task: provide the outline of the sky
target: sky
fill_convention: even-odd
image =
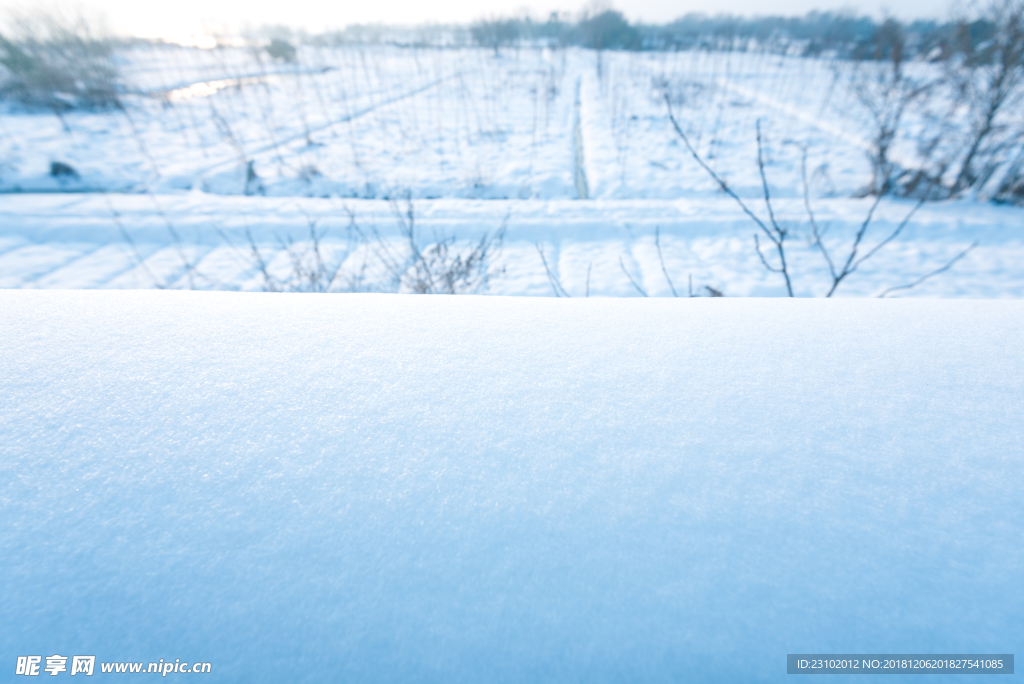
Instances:
[[[76,5],[65,1],[55,3],[58,8],[84,7],[89,15],[101,14],[110,29],[117,33],[174,39],[189,35],[237,32],[241,28],[272,24],[283,24],[316,32],[341,28],[350,24],[368,23],[413,24],[429,22],[468,22],[481,17],[528,13],[537,18],[545,18],[553,11],[577,13],[586,6],[578,0],[534,0],[526,4],[521,0],[439,0],[429,3],[418,0],[377,0],[360,3],[340,3],[309,0],[178,0],[172,2],[140,2],[136,0],[91,0]],[[877,16],[885,12],[903,19],[940,18],[946,15],[947,5],[941,0],[870,0],[854,4],[847,0],[777,0],[768,6],[761,0],[717,0],[713,6],[698,0],[632,0],[628,4],[611,2],[611,6],[624,12],[631,21],[666,22],[690,12],[725,13],[748,15],[769,14],[800,15],[812,10],[844,10]],[[0,0],[0,6],[15,10],[28,4]]]

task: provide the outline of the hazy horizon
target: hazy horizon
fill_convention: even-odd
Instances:
[[[355,24],[415,25],[433,23],[468,23],[481,18],[505,15],[529,15],[541,21],[556,11],[568,16],[577,16],[587,8],[611,7],[622,11],[631,22],[664,23],[693,12],[753,16],[785,15],[800,16],[812,11],[841,11],[877,17],[889,15],[905,20],[945,18],[949,13],[949,5],[919,0],[902,0],[854,5],[846,0],[783,0],[766,10],[764,4],[749,0],[723,0],[710,9],[706,4],[685,0],[638,0],[627,7],[621,4],[602,2],[567,6],[563,0],[541,0],[526,4],[518,0],[501,0],[483,5],[465,0],[448,0],[428,6],[408,0],[387,0],[350,7],[324,7],[322,3],[306,2],[254,4],[240,0],[181,0],[172,5],[142,4],[125,0],[94,0],[86,3],[58,3],[50,5],[62,11],[84,11],[88,16],[101,17],[107,28],[115,34],[179,40],[192,36],[237,33],[262,26],[281,25],[314,33],[336,30]],[[8,11],[38,10],[39,4],[13,3],[7,5]]]

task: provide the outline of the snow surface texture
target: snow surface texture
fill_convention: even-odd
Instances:
[[[690,156],[668,120],[665,97],[701,155],[767,220],[757,163],[756,122],[762,122],[767,181],[788,230],[797,296],[821,295],[829,289],[826,261],[808,245],[811,229],[803,203],[801,159],[806,148],[809,194],[839,264],[871,204],[855,197],[870,183],[870,115],[854,94],[856,64],[758,53],[630,52],[522,48],[495,55],[489,50],[367,46],[299,49],[299,65],[272,64],[258,51],[230,48],[207,50],[152,45],[121,50],[117,56],[128,87],[123,109],[49,114],[0,106],[0,288],[111,288],[268,289],[259,262],[287,289],[305,289],[293,277],[296,250],[308,253],[309,222],[323,231],[329,266],[341,266],[335,291],[397,291],[394,273],[381,273],[373,241],[355,244],[346,232],[350,218],[395,236],[394,218],[385,197],[413,197],[424,226],[419,247],[426,250],[436,236],[469,242],[509,221],[508,239],[482,294],[553,295],[555,291],[535,244],[540,242],[552,272],[570,295],[663,296],[711,287],[728,295],[785,295],[782,278],[763,269],[752,238],[757,229]],[[977,240],[980,245],[946,272],[896,296],[1024,297],[1024,210],[993,207],[971,200],[929,205],[898,239],[874,256],[836,291],[838,296],[875,296],[939,269]],[[911,108],[891,154],[903,167],[912,168],[933,110]],[[895,201],[868,238],[873,247],[913,206]],[[664,237],[664,270],[653,243],[656,228]],[[929,73],[936,65],[912,63],[907,74]],[[75,170],[54,175],[54,162]],[[931,105],[942,111],[948,92]]]
[[[213,663],[214,682],[380,681],[783,681],[787,652],[1022,653],[1024,500],[1024,304],[1018,302],[698,299],[627,300],[157,292],[4,292],[0,292],[1,618],[0,652],[14,654],[97,654],[99,661],[201,660]]]

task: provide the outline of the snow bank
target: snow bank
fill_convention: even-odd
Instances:
[[[385,201],[212,196],[194,193],[176,196],[59,194],[7,196],[0,208],[0,288],[145,288],[261,290],[268,284],[253,255],[251,237],[271,273],[286,283],[295,272],[294,254],[311,253],[310,221],[314,221],[327,271],[338,269],[334,290],[396,291],[393,273],[382,267],[380,244],[358,236],[352,221],[365,233],[404,243],[393,207]],[[708,285],[733,296],[784,296],[783,277],[765,269],[757,256],[754,239],[757,228],[728,197],[697,200],[497,201],[436,200],[415,202],[414,211],[422,250],[439,237],[459,238],[461,250],[504,225],[507,229],[501,250],[490,254],[491,275],[486,294],[550,296],[555,292],[536,246],[540,242],[551,270],[571,296],[641,296],[633,281],[652,297],[693,290],[701,294]],[[979,245],[947,271],[894,295],[915,297],[1024,298],[1024,251],[1020,209],[965,201],[931,203],[921,208],[900,234],[844,281],[836,296],[870,297],[912,282],[940,268],[976,241]],[[824,296],[832,281],[820,252],[810,242],[803,201],[781,200],[775,203],[775,215],[791,227],[787,256],[797,296]],[[870,208],[871,199],[824,199],[814,209],[834,258],[845,257]],[[860,255],[873,248],[905,218],[914,203],[904,200],[883,203],[876,212]],[[395,254],[405,254],[405,245],[391,244]]]
[[[95,654],[98,661],[211,661],[214,681],[783,681],[786,653],[1021,653],[1024,491],[1024,304],[1008,301],[581,300],[164,292],[0,291],[0,577],[0,649],[9,668],[17,655]]]

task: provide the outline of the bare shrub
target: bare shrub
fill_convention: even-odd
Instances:
[[[408,195],[404,201],[404,207],[396,200],[391,200],[392,211],[398,222],[408,250],[404,262],[393,259],[393,252],[389,254],[384,263],[391,264],[390,271],[396,275],[400,285],[399,291],[418,294],[469,294],[481,292],[487,285],[490,277],[504,271],[503,267],[494,268],[491,262],[494,256],[500,252],[507,223],[507,215],[499,229],[492,234],[485,232],[478,242],[459,249],[457,238],[436,236],[433,242],[423,249],[419,247],[420,241],[416,227],[414,206]]]
[[[823,242],[823,232],[819,227],[811,205],[806,169],[806,147],[802,164],[804,201],[810,227],[811,245],[821,253],[827,264],[831,279],[825,297],[831,297],[842,283],[864,263],[897,238],[907,226],[914,215],[931,194],[938,180],[934,178],[916,203],[895,228],[869,246],[867,237],[876,211],[882,199],[892,191],[892,183],[887,183],[876,190],[875,199],[842,258],[835,258]],[[762,183],[763,197],[769,218],[768,223],[761,219],[699,155],[675,118],[670,99],[666,96],[669,118],[675,130],[694,159],[758,227],[761,233],[770,240],[775,249],[774,263],[761,251],[758,234],[755,232],[755,248],[762,265],[768,270],[783,276],[788,296],[794,297],[792,278],[787,260],[786,241],[791,231],[776,219],[766,177],[760,121],[757,125],[758,169]],[[909,289],[938,274],[945,272],[978,245],[976,241],[941,267],[908,284],[886,290],[881,297],[896,289]]]
[[[960,17],[943,29],[944,38],[937,48],[942,71],[934,77],[912,78],[905,73],[907,50],[903,26],[890,19],[877,28],[873,52],[854,69],[851,87],[861,105],[870,113],[874,130],[870,158],[874,178],[864,194],[894,194],[918,197],[926,191],[933,199],[962,196],[971,191],[981,198],[1015,202],[1024,200],[1024,151],[1021,144],[1024,133],[1018,114],[1024,103],[1024,0],[993,0],[977,18]],[[905,113],[912,107],[920,107],[927,123],[919,138],[918,161],[903,166],[894,160],[893,147]],[[941,91],[944,97],[931,97]]]
[[[321,243],[327,232],[318,230],[316,221],[308,216],[309,240],[304,243],[296,244],[293,240],[280,241],[280,248],[287,257],[290,268],[282,277],[271,273],[267,262],[249,231],[246,234],[251,252],[251,262],[262,277],[264,290],[272,292],[329,292],[336,289],[336,285],[343,277],[342,260],[330,261],[325,257]]]
[[[904,70],[907,55],[906,37],[902,25],[894,19],[887,19],[876,31],[873,50],[868,59],[859,62],[852,74],[851,87],[858,101],[870,115],[872,126],[871,148],[868,155],[873,175],[871,183],[863,194],[881,196],[895,190],[907,194],[912,193],[920,186],[921,179],[914,169],[904,169],[893,160],[893,147],[908,107],[926,98],[937,85],[934,79],[911,78]]]
[[[264,49],[272,59],[289,63],[297,63],[297,51],[295,47],[285,40],[278,38],[273,38],[270,43]]]
[[[777,221],[773,210],[765,171],[760,120],[757,121],[757,144],[758,148],[757,163],[762,184],[765,203],[768,210],[770,225],[766,223],[752,211],[721,177],[715,173],[698,153],[678,123],[672,110],[672,103],[667,93],[665,98],[670,120],[676,132],[682,140],[693,158],[716,183],[720,189],[732,198],[746,215],[753,220],[775,248],[778,261],[774,267],[767,259],[761,249],[759,235],[755,233],[755,247],[761,262],[767,270],[781,274],[784,278],[788,296],[794,296],[790,274],[786,258],[785,243],[789,230]]]
[[[402,282],[403,290],[418,294],[455,294],[479,292],[486,284],[491,274],[487,261],[489,253],[502,241],[501,231],[493,236],[485,235],[474,247],[461,251],[454,249],[456,241],[454,237],[438,241],[416,255],[413,265],[403,277]]]
[[[992,198],[996,201],[1020,204],[1024,203],[1024,146],[1021,146],[1012,162],[1007,165],[1007,169],[1000,182],[996,187]],[[1024,138],[1023,130],[1018,138]]]
[[[504,273],[504,267],[495,261],[502,248],[508,215],[495,233],[485,232],[477,242],[466,243],[453,236],[434,236],[433,241],[424,246],[416,224],[415,206],[407,194],[403,201],[390,199],[393,213],[398,223],[402,239],[400,245],[386,238],[374,227],[364,229],[359,225],[353,212],[346,207],[350,220],[350,236],[367,249],[374,263],[363,262],[361,273],[354,276],[339,269],[330,273],[330,284],[348,284],[348,290],[360,289],[366,269],[382,270],[391,277],[392,291],[416,294],[473,294],[485,291],[490,278]]]
[[[811,243],[822,255],[828,266],[831,282],[825,297],[831,297],[842,282],[856,271],[860,266],[902,233],[914,215],[926,200],[939,179],[936,177],[918,201],[895,228],[889,234],[869,248],[866,247],[865,238],[871,225],[873,217],[884,195],[877,195],[864,220],[855,234],[844,259],[836,261],[823,241],[823,234],[812,209],[806,169],[806,149],[805,147],[801,166],[804,203],[811,229]],[[977,240],[941,267],[907,284],[887,289],[879,296],[883,297],[893,291],[912,288],[932,277],[948,270],[978,245]]]
[[[58,112],[76,108],[103,108],[119,106],[118,70],[111,58],[111,42],[100,35],[93,23],[81,15],[72,17],[57,13],[36,12],[32,14],[14,16],[11,22],[13,29],[9,36],[0,35],[0,64],[3,68],[0,83],[0,95],[13,99],[27,106],[48,108]]]
[[[956,95],[953,107],[966,109],[967,117],[958,156],[949,163],[952,177],[949,194],[955,196],[971,188],[981,189],[992,181],[994,185],[988,195],[1004,201],[1019,201],[1024,193],[1024,179],[1021,175],[1021,142],[1024,132],[1020,127],[1019,113],[1024,104],[1024,0],[994,0],[979,19],[972,21],[961,17],[955,24],[955,34],[950,58],[945,61],[947,76]]]

